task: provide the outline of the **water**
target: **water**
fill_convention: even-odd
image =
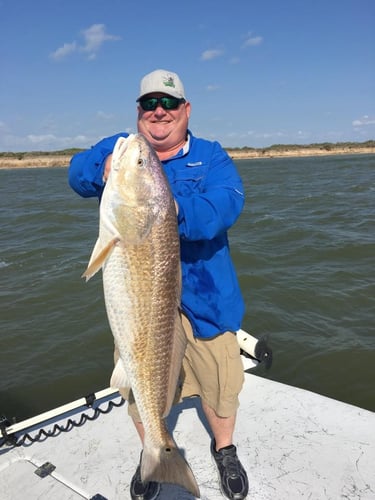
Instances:
[[[243,215],[230,233],[232,253],[239,275],[247,307],[243,328],[258,337],[267,335],[274,352],[274,362],[270,372],[259,366],[258,375],[296,386],[375,411],[375,289],[375,238],[374,205],[375,155],[354,155],[312,158],[242,160],[237,162],[246,187],[247,201]],[[107,387],[112,369],[112,339],[105,313],[100,274],[87,283],[79,277],[85,268],[97,235],[98,225],[97,200],[83,199],[71,191],[67,184],[67,168],[0,170],[1,231],[0,236],[0,271],[1,285],[0,414],[20,420]]]

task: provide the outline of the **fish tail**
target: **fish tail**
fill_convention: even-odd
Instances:
[[[170,483],[180,485],[195,496],[196,498],[200,498],[199,488],[192,472],[188,464],[178,449],[174,446],[167,445],[160,448],[144,448],[142,456],[141,469],[141,476],[143,481],[153,481],[161,483]]]

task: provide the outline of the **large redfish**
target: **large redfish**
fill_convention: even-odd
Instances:
[[[181,323],[179,311],[181,293],[179,240],[175,204],[160,161],[151,146],[141,134],[135,134],[126,138],[119,138],[114,149],[111,168],[101,200],[99,236],[84,276],[88,280],[102,267],[105,303],[109,322],[120,357],[112,374],[111,386],[116,388],[131,387],[145,431],[144,447],[141,464],[141,476],[144,481],[153,481],[179,484],[199,498],[199,489],[189,466],[180,453],[166,427],[165,418],[169,412],[174,398],[186,345],[186,337]]]

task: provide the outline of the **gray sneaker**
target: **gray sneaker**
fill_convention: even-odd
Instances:
[[[131,480],[130,487],[130,494],[132,500],[155,500],[160,492],[160,483],[154,482],[153,481],[147,482],[143,482],[141,478],[140,465],[138,465],[135,473]]]
[[[241,500],[245,499],[248,493],[249,486],[246,472],[237,456],[236,446],[232,445],[228,446],[216,451],[216,444],[214,439],[211,444],[211,453],[215,461],[219,473],[220,481],[220,489],[224,496],[231,500]]]

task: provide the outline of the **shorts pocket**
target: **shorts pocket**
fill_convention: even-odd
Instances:
[[[244,377],[243,364],[241,358],[240,352],[240,348],[236,338],[234,334],[231,334],[233,338],[225,345],[226,357],[225,364],[226,368],[225,373],[226,380],[222,382],[224,382],[222,386],[224,388],[225,396],[226,398],[230,399],[234,396],[238,397],[237,396],[240,392],[244,381]]]

